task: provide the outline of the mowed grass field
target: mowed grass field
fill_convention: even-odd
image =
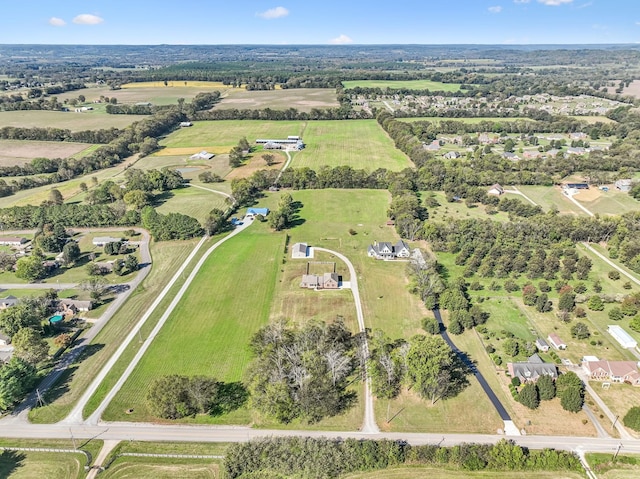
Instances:
[[[616,189],[613,185],[609,185],[609,191],[605,192],[595,187],[591,187],[588,191],[582,191],[573,197],[575,199],[593,213],[597,213],[603,215],[620,215],[632,211],[636,211],[640,210],[640,202],[632,197],[626,192],[622,192]]]
[[[367,88],[383,88],[398,89],[402,88],[406,89],[423,90],[428,89],[432,91],[444,91],[453,92],[461,90],[460,89],[461,84],[436,82],[428,80],[355,80],[351,81],[344,81],[342,82],[345,89],[349,89],[358,87]]]
[[[45,111],[28,110],[24,111],[4,111],[0,112],[0,128],[8,126],[14,127],[31,128],[37,127],[42,128],[47,128],[51,127],[55,128],[68,129],[72,131],[78,131],[114,128],[126,128],[136,121],[140,121],[145,116],[137,115],[109,115],[96,111],[80,113],[56,111]]]
[[[323,165],[332,166],[349,166],[355,169],[365,169],[371,171],[380,168],[398,171],[413,165],[410,159],[403,153],[395,147],[393,142],[375,120],[351,120],[349,121],[316,121],[308,122],[303,136],[306,146],[303,151],[297,153],[292,163],[292,167],[308,167],[315,169]]]
[[[234,88],[225,91],[225,95],[221,102],[214,108],[219,109],[261,109],[268,108],[280,110],[291,108],[307,112],[314,108],[335,108],[339,106],[336,95],[335,89],[325,88],[314,89],[310,88],[288,89],[280,89],[264,91],[249,91],[245,89]]]
[[[146,408],[145,392],[153,378],[169,374],[195,375],[200,374],[215,377],[220,381],[231,382],[241,381],[251,356],[248,344],[253,334],[268,322],[271,303],[276,283],[276,275],[279,266],[278,259],[284,248],[284,234],[272,233],[266,224],[256,223],[240,235],[225,243],[209,257],[189,289],[123,388],[111,403],[103,416],[107,420],[124,420],[144,421],[153,419]],[[134,412],[128,416],[123,413],[130,408],[134,408]],[[209,417],[197,417],[198,421],[206,421]],[[245,423],[249,421],[249,417],[244,417]]]
[[[22,165],[36,158],[68,158],[79,154],[94,147],[91,144],[63,142],[30,141],[16,140],[4,140],[0,139],[0,166],[5,166]]]
[[[170,191],[171,196],[166,198],[164,202],[157,207],[157,211],[162,214],[173,213],[180,213],[194,217],[202,222],[207,218],[208,214],[212,209],[217,208],[224,211],[226,207],[224,196],[215,194],[198,188],[190,187]]]
[[[4,450],[0,455],[0,478],[13,479],[58,478],[78,479],[86,477],[84,470],[84,466],[86,462],[84,454],[15,451]],[[71,448],[70,443],[67,448]]]
[[[176,155],[199,151],[205,149],[213,153],[228,153],[232,147],[237,145],[239,138],[246,137],[251,144],[258,138],[285,138],[290,135],[302,136],[306,123],[301,121],[271,121],[249,120],[230,120],[226,121],[203,121],[195,122],[193,126],[188,128],[183,128],[169,135],[159,143],[167,149],[163,150],[166,154]],[[183,149],[178,151],[174,149]]]
[[[178,478],[201,479],[218,479],[220,475],[220,469],[219,460],[205,459],[189,459],[122,456],[116,459],[109,468],[100,474],[100,479],[174,479]]]
[[[533,472],[517,471],[502,472],[494,471],[480,471],[456,470],[439,467],[402,467],[375,471],[371,471],[360,473],[356,473],[343,476],[343,479],[413,479],[418,478],[441,479],[474,479],[478,478],[495,479],[576,479],[583,478],[585,475],[575,472],[547,472],[537,471]]]

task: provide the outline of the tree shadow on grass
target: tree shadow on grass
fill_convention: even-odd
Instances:
[[[249,394],[244,385],[240,382],[225,383],[221,382],[218,385],[218,391],[217,404],[211,409],[210,414],[212,416],[218,416],[229,413],[244,406],[248,400]]]
[[[11,477],[13,473],[23,466],[23,463],[26,458],[26,455],[18,451],[13,451],[4,449],[0,455],[0,478],[6,478]]]
[[[153,199],[153,206],[156,207],[160,206],[176,195],[170,191],[164,191],[160,193],[155,195]]]

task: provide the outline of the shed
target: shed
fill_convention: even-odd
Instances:
[[[309,246],[305,243],[295,243],[292,248],[292,258],[298,258],[298,259],[307,257],[308,247]]]
[[[198,153],[191,155],[190,159],[195,160],[208,160],[212,159],[215,155],[206,151],[207,150],[203,150]]]
[[[559,350],[565,350],[567,347],[566,343],[563,342],[559,336],[554,333],[550,334],[547,339],[551,345],[552,346],[556,349]]]
[[[547,342],[543,339],[542,338],[538,338],[535,343],[537,348],[541,351],[543,352],[547,352],[549,350],[549,346]]]
[[[503,194],[504,194],[504,189],[501,185],[496,183],[490,187],[487,193],[491,195],[495,195],[499,196]]]
[[[92,241],[93,245],[101,247],[108,243],[113,243],[122,242],[122,238],[108,237],[94,237]]]
[[[248,208],[245,217],[251,219],[256,218],[254,217],[258,215],[267,216],[269,212],[269,208]]]
[[[630,336],[623,328],[618,325],[609,325],[607,330],[616,341],[625,348],[633,348],[637,347],[637,341]]]

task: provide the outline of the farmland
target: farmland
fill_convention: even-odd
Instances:
[[[0,166],[5,166],[22,165],[36,158],[66,158],[80,154],[93,146],[89,144],[65,142],[28,141],[16,140],[0,140]]]
[[[165,193],[166,197],[161,200],[162,202],[157,208],[158,212],[163,214],[172,213],[180,213],[192,216],[202,222],[207,218],[208,214],[214,207],[222,210],[226,209],[225,198],[221,195],[217,195],[199,188],[187,187]]]
[[[262,109],[267,108],[276,109],[281,109],[294,108],[298,110],[307,112],[314,108],[336,108],[340,105],[337,101],[335,89],[313,89],[309,88],[297,89],[281,89],[261,91],[258,90],[254,91],[236,88],[227,90],[222,100],[215,108],[218,109]]]
[[[137,115],[110,115],[96,111],[92,111],[80,113],[71,112],[26,110],[27,111],[0,111],[0,128],[7,126],[26,128],[47,128],[51,127],[65,129],[73,131],[95,130],[113,128],[124,128],[132,124],[133,122],[142,120],[145,116]]]
[[[308,122],[303,137],[306,147],[301,153],[297,153],[293,163],[294,167],[309,167],[316,170],[321,165],[334,166],[350,166],[355,169],[364,169],[372,171],[378,168],[386,168],[395,172],[412,165],[410,159],[394,147],[393,142],[375,120],[353,120],[348,122],[332,121],[326,121]]]
[[[406,80],[402,81],[390,80],[356,80],[352,81],[344,81],[343,85],[346,90],[358,87],[365,88],[379,88],[384,89],[388,88],[393,89],[404,89],[423,90],[455,92],[460,90],[461,84],[436,82],[428,80]]]

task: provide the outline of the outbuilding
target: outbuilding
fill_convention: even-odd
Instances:
[[[253,219],[258,215],[267,216],[269,212],[269,208],[248,208],[246,213],[245,218],[249,219]]]
[[[630,336],[623,328],[618,325],[609,325],[607,330],[616,341],[625,348],[633,348],[637,347],[637,341]]]
[[[303,259],[307,257],[308,255],[308,245],[305,243],[295,243],[292,248],[292,258],[297,259]]]
[[[562,341],[560,337],[554,333],[548,335],[547,341],[548,339],[549,343],[549,344],[558,350],[565,350],[567,347],[566,342]]]

